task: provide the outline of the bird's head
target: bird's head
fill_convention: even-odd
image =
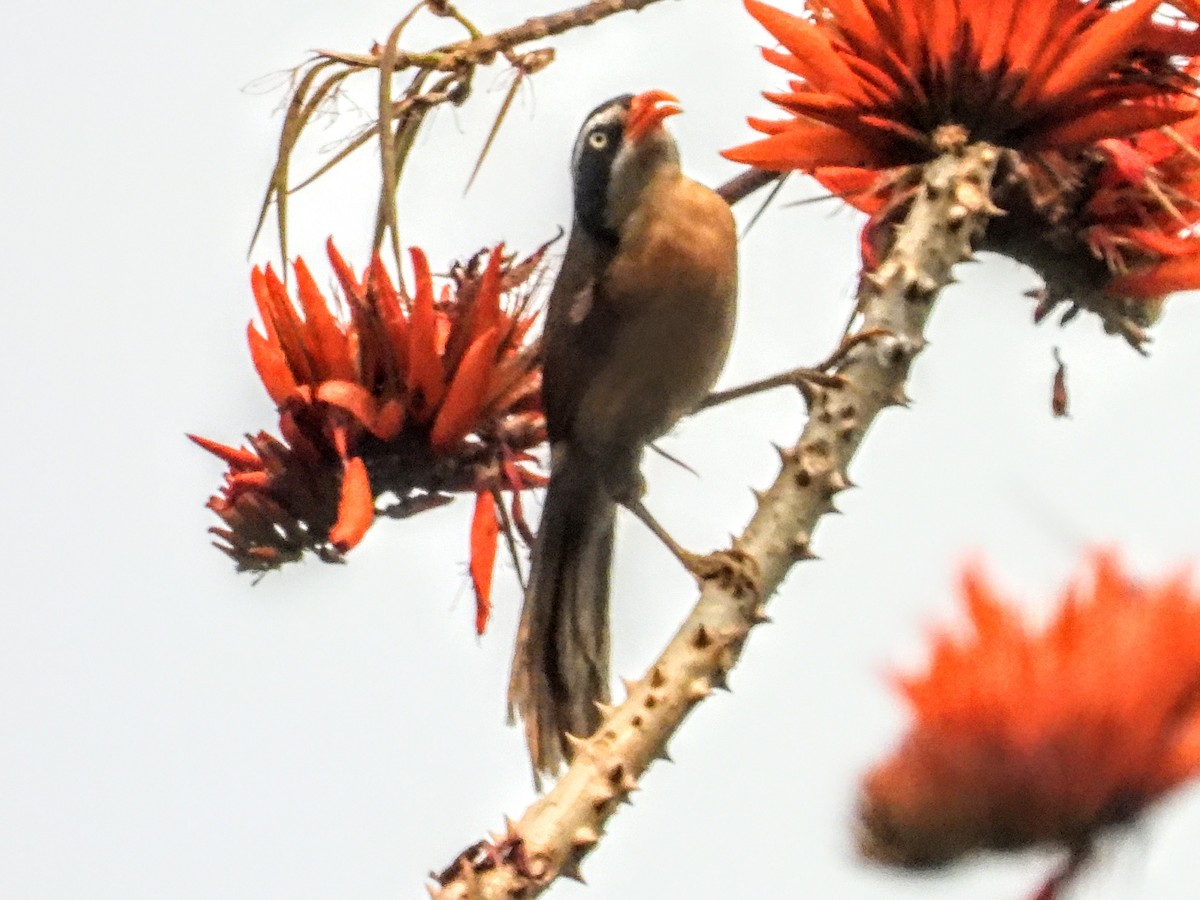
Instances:
[[[681,112],[675,97],[665,91],[651,90],[638,95],[623,95],[601,104],[588,115],[577,138],[572,159],[576,222],[598,241],[615,245],[623,222],[636,207],[646,186],[666,168],[678,172],[679,156],[675,142],[662,124],[667,117]]]

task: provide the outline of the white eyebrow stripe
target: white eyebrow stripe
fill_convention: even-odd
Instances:
[[[591,131],[598,126],[608,124],[618,119],[627,112],[621,104],[614,104],[594,113],[584,124],[579,133],[572,155],[572,172],[577,171],[587,138]]]

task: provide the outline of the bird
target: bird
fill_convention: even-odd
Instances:
[[[574,143],[571,166],[575,212],[564,258],[549,298],[543,337],[543,398],[550,449],[550,477],[532,553],[532,564],[517,635],[508,694],[509,720],[522,719],[536,786],[571,759],[571,737],[588,737],[600,724],[599,704],[609,700],[609,583],[617,505],[623,505],[645,522],[689,568],[701,557],[685,552],[654,519],[641,501],[646,489],[640,469],[644,449],[700,405],[721,373],[732,339],[736,312],[738,272],[736,229],[730,207],[716,192],[682,174],[678,147],[662,122],[681,111],[673,94],[652,90],[603,102],[588,115]]]

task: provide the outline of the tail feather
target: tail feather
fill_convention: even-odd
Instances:
[[[518,632],[508,696],[510,717],[517,713],[522,720],[535,773],[555,773],[571,754],[564,734],[589,735],[600,725],[596,702],[609,700],[609,638],[608,615],[609,577],[614,537],[615,505],[586,459],[566,451],[556,456],[534,548],[533,566]]]

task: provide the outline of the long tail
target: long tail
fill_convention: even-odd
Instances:
[[[534,549],[532,571],[518,631],[508,695],[510,720],[516,713],[523,721],[536,783],[540,784],[539,773],[554,774],[571,755],[564,735],[590,736],[600,724],[596,702],[609,700],[609,635],[608,616],[609,576],[614,536],[615,506],[586,459],[563,446],[555,458]]]

